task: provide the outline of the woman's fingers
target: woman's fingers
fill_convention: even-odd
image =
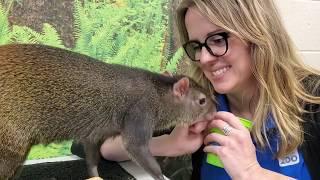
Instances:
[[[196,133],[200,133],[205,130],[206,130],[208,122],[206,121],[202,121],[197,123],[196,123],[190,126],[189,129],[191,132]]]
[[[224,135],[216,133],[211,133],[207,135],[204,139],[204,144],[207,145],[213,145],[211,144],[217,145],[221,145],[223,146],[228,144],[228,141],[230,141],[230,138],[229,138]]]
[[[234,128],[231,126],[226,122],[220,119],[217,119],[210,122],[211,123],[207,126],[210,128],[216,128],[220,129],[221,132],[225,134],[224,135],[230,136],[231,135],[235,133],[233,132],[239,131],[235,128]]]
[[[219,154],[219,150],[220,150],[222,146],[214,145],[208,145],[204,147],[203,151],[208,153]]]
[[[232,114],[233,113],[221,111],[215,114],[214,119],[219,119],[224,121],[232,127],[236,129],[242,130],[246,129],[242,124],[239,119],[239,118]]]

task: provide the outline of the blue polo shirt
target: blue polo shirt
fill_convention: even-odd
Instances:
[[[257,159],[261,167],[296,179],[303,180],[311,180],[311,178],[301,152],[298,150],[282,159],[274,158],[277,151],[278,139],[276,128],[272,115],[270,115],[267,120],[267,133],[269,141],[271,148],[259,149],[256,145],[256,153]],[[231,179],[224,169],[207,163],[206,160],[206,154],[202,162],[201,171],[201,180],[227,180]],[[218,95],[217,98],[218,105],[217,108],[218,111],[226,111],[230,112],[230,110],[227,99],[225,95]]]

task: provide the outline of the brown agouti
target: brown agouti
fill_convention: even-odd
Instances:
[[[188,77],[180,76],[170,77],[140,69],[112,64],[108,64],[81,54],[58,48],[42,45],[20,44],[0,46],[0,137],[1,141],[0,148],[0,180],[13,178],[22,165],[32,145],[70,139],[83,143],[90,176],[98,176],[97,165],[100,157],[99,152],[100,145],[108,138],[121,134],[123,138],[125,147],[130,157],[141,166],[156,179],[164,180],[160,167],[148,150],[148,142],[152,135],[154,130],[161,130],[177,124],[190,123],[198,119],[204,118],[207,114],[215,110],[215,104],[207,92]]]

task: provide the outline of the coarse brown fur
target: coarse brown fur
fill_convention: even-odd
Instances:
[[[153,130],[161,130],[179,123],[189,123],[204,116],[208,113],[214,111],[214,104],[210,96],[203,89],[190,79],[185,77],[170,77],[140,69],[105,63],[81,54],[62,49],[41,45],[17,44],[0,46],[0,137],[1,141],[0,148],[0,179],[8,179],[13,177],[21,166],[32,145],[40,143],[48,143],[61,140],[72,139],[84,143],[90,176],[98,176],[97,165],[99,158],[99,147],[104,140],[110,137],[121,134],[124,140],[124,144],[130,157],[149,172],[156,179],[163,179],[160,167],[150,153],[148,147],[148,141],[151,137]]]

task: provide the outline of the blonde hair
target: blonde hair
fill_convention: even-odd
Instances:
[[[205,16],[214,24],[230,32],[251,45],[252,72],[258,83],[258,102],[253,116],[254,126],[252,132],[253,137],[260,147],[264,147],[269,144],[266,133],[266,120],[269,113],[271,112],[273,116],[279,133],[280,141],[277,157],[282,157],[293,151],[303,142],[304,136],[302,125],[303,104],[304,102],[320,104],[320,97],[314,96],[305,89],[302,80],[311,75],[316,75],[318,79],[313,85],[319,85],[319,78],[320,72],[303,64],[298,52],[284,27],[275,4],[272,0],[180,0],[180,4],[177,10],[176,21],[180,36],[180,40],[182,44],[188,41],[188,36],[185,25],[185,14],[189,6],[196,6],[204,16]],[[210,83],[206,78],[201,70],[196,64],[192,64],[191,69],[192,73],[191,76],[205,87],[215,93]]]

